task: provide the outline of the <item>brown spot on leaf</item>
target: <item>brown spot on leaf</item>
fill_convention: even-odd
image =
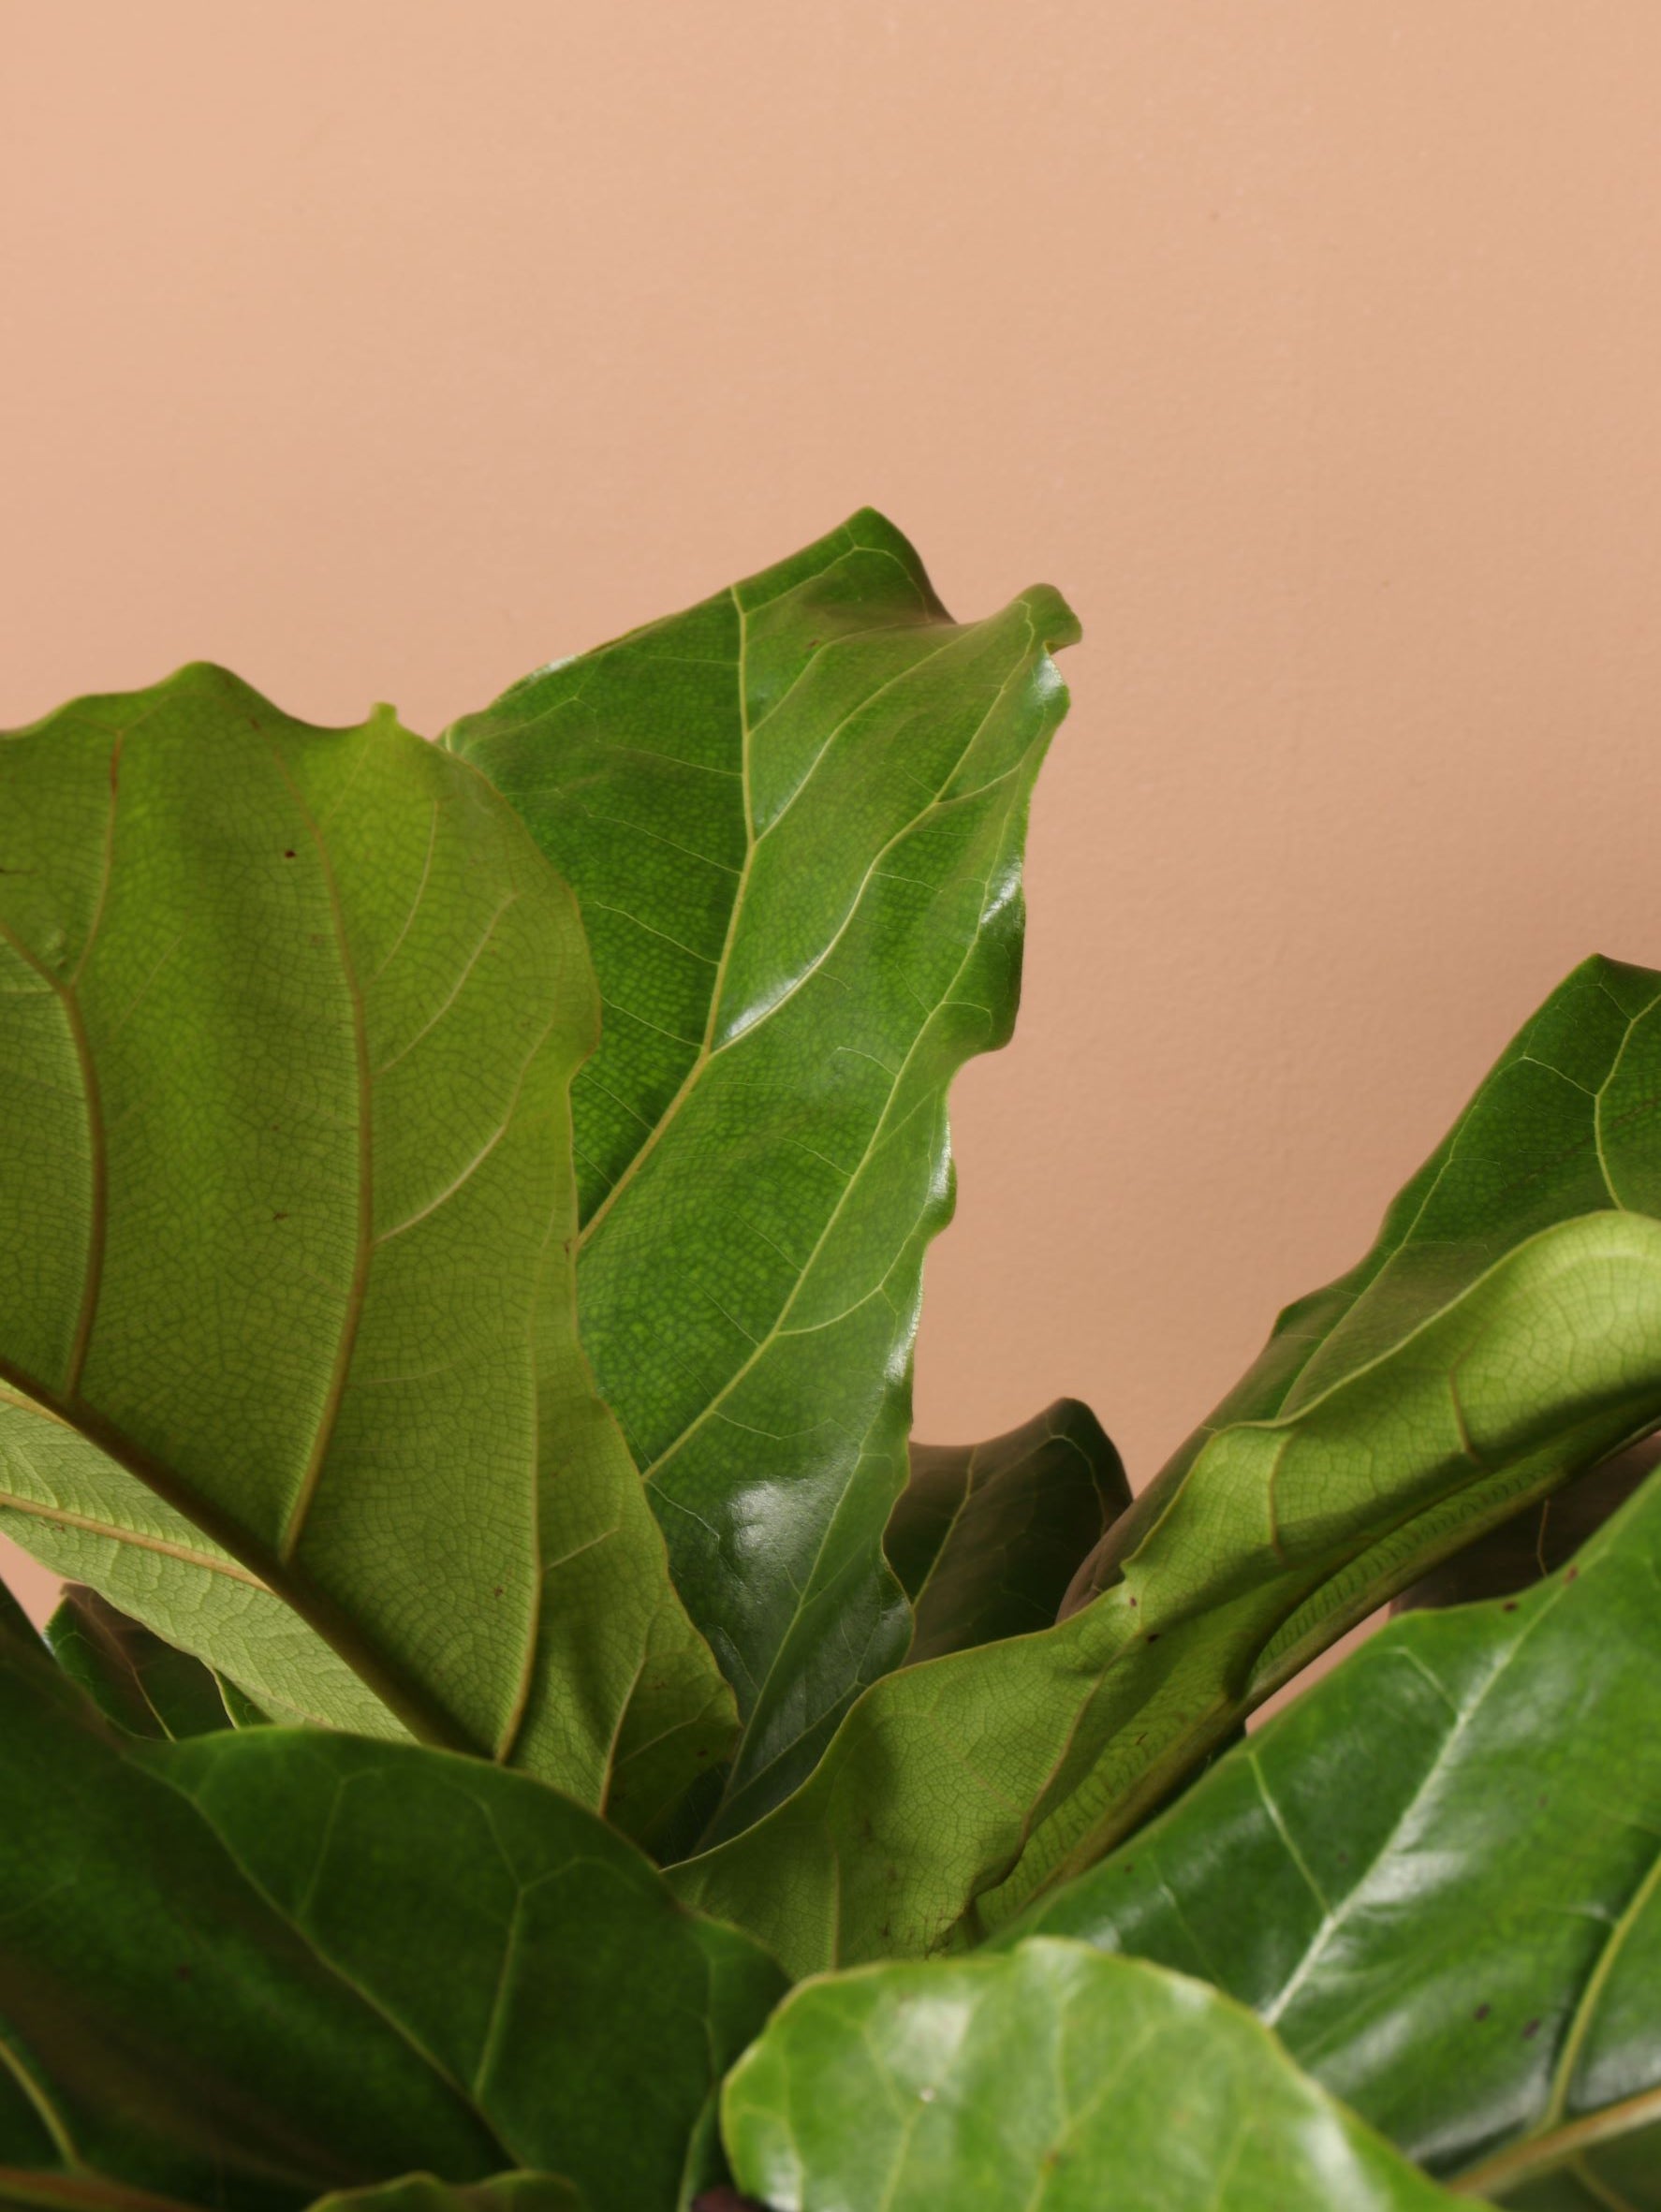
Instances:
[[[1482,2022],[1490,2016],[1491,2007],[1486,2001],[1477,2007],[1474,2015],[1476,2021]]]

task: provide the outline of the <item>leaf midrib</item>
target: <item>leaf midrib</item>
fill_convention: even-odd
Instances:
[[[255,1541],[218,1506],[183,1483],[173,1469],[149,1452],[96,1409],[81,1400],[65,1398],[0,1355],[0,1383],[32,1401],[44,1414],[73,1429],[250,1571],[250,1577],[286,1604],[328,1644],[419,1740],[451,1750],[478,1753],[478,1748],[461,1725],[420,1687],[363,1637],[357,1623],[310,1583],[301,1571]],[[122,1533],[98,1528],[96,1533]]]
[[[353,1266],[329,1382],[299,1486],[277,1543],[276,1559],[285,1568],[293,1561],[323,1472],[346,1387],[365,1300],[374,1249],[374,1184],[373,1073],[370,1061],[365,997],[354,965],[337,875],[327,842],[288,769],[279,746],[251,713],[247,721],[265,744],[318,856],[352,1023],[357,1119],[357,1176]],[[362,740],[360,759],[368,740]]]
[[[0,916],[0,936],[29,969],[37,974],[62,1008],[78,1061],[88,1140],[90,1182],[86,1252],[83,1260],[81,1291],[66,1369],[66,1387],[71,1394],[78,1388],[83,1372],[102,1283],[108,1217],[108,1155],[100,1087],[77,987],[92,937],[70,981],[62,981]],[[114,782],[114,756],[110,781]]]
[[[1661,2084],[1560,2126],[1550,2134],[1534,2135],[1490,2156],[1454,2176],[1447,2185],[1458,2193],[1478,2196],[1546,2175],[1565,2165],[1580,2153],[1661,2120]]]
[[[963,634],[958,629],[933,652],[895,672],[860,697],[833,725],[789,799],[758,835],[755,828],[751,746],[756,728],[749,717],[747,685],[747,613],[739,599],[736,586],[728,591],[739,618],[740,640],[735,667],[741,738],[740,781],[744,813],[745,850],[721,952],[716,962],[703,1037],[692,1064],[649,1134],[580,1231],[579,1251],[585,1249],[595,1237],[614,1205],[666,1135],[713,1058],[761,1027],[794,992],[795,987],[736,1036],[715,1043],[727,975],[751,882],[755,857],[762,843],[788,815],[800,792],[844,727],[878,697],[946,651]],[[850,906],[850,917],[870,878],[869,871]],[[907,831],[901,831],[885,845],[877,860]],[[761,718],[767,721],[783,702],[781,698]],[[849,916],[845,916],[836,940],[845,932]],[[1001,698],[1009,680],[1006,679],[997,695]],[[905,828],[913,828],[925,808]],[[1034,635],[1029,612],[1029,647]]]

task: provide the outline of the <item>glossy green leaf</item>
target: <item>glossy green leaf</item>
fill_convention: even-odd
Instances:
[[[1235,2004],[1190,1980],[1065,1941],[1035,1941],[1011,1955],[948,1963],[873,1967],[809,1983],[793,1994],[735,2071],[723,2098],[723,2129],[740,2187],[779,2212],[939,2212],[943,2206],[983,2212],[1451,2212],[1456,2203],[1299,2073],[1270,2035]]]
[[[1271,2022],[1295,2058],[1415,2157],[1500,2203],[1661,2208],[1661,1482],[1654,1481],[1554,1578],[1519,1597],[1397,1619],[1210,1773],[1168,1814],[1009,1931],[1075,1937],[1206,1976]]]
[[[1651,1191],[1661,1200],[1660,979],[1594,961],[1571,977],[1500,1063],[1436,1161],[1389,1215],[1379,1261],[1284,1320],[1269,1358],[1287,1364],[1301,1346],[1304,1383],[1249,1418],[1235,1406],[1109,1533],[1117,1579],[1051,1632],[911,1667],[865,1692],[808,1782],[756,1829],[676,1870],[682,1895],[755,1928],[794,1971],[960,1944],[1006,1922],[1043,1888],[1083,1869],[1137,1825],[1292,1666],[1460,1543],[1661,1420],[1661,1223],[1639,1209]],[[1334,1348],[1328,1355],[1310,1336],[1317,1313]]]
[[[197,667],[147,693],[83,701],[0,744],[0,1523],[32,1552],[232,1678],[263,1710],[468,1747],[522,1763],[646,1827],[726,1741],[722,1685],[669,1588],[662,1545],[576,1344],[568,1080],[594,1041],[598,1007],[575,905],[512,813],[463,763],[404,732],[387,710],[345,731],[299,725],[221,671]]]
[[[227,1704],[225,1689],[207,1664],[169,1645],[121,1613],[96,1591],[83,1585],[71,1585],[47,1625],[44,1638],[62,1670],[87,1693],[106,1717],[129,1734],[170,1739],[220,1730],[238,1721]]]
[[[924,1248],[951,1208],[945,1091],[964,1059],[1006,1041],[1014,1017],[1022,925],[1019,873],[1029,791],[1066,700],[1049,654],[1078,633],[1053,592],[1035,590],[987,622],[952,624],[899,533],[868,510],[795,557],[679,615],[534,676],[448,736],[507,796],[579,893],[604,998],[603,1041],[573,1093],[584,1218],[580,1281],[583,1336],[603,1395],[621,1418],[668,1537],[677,1585],[737,1692],[745,1732],[709,1833],[732,1833],[774,1804],[811,1765],[856,1692],[904,1656],[907,1611],[882,1557],[883,1526],[904,1479],[911,1362]]]
[[[1130,1491],[1119,1456],[1086,1405],[1065,1398],[1014,1430],[972,1446],[911,1445],[908,1484],[892,1511],[885,1540],[889,1559],[914,1608],[910,1663],[1051,1626],[1075,1571],[1111,1520],[1130,1503]]]
[[[0,1887],[7,1900],[0,1969],[1,2164],[93,2174],[253,2212],[420,2168],[458,2183],[514,2169],[564,2172],[608,2212],[660,2212],[673,2204],[716,2083],[781,1993],[782,1975],[757,1945],[678,1908],[653,1865],[593,1813],[530,1778],[441,1750],[272,1727],[159,1743],[117,1736],[41,1653],[0,1648]]]

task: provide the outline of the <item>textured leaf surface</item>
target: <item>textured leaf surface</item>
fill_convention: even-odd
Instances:
[[[1661,1135],[1653,1074],[1661,1047],[1656,978],[1595,961],[1572,975],[1501,1062],[1437,1160],[1389,1215],[1381,1251],[1401,1255],[1399,1282],[1381,1260],[1284,1320],[1275,1342],[1302,1347],[1304,1384],[1250,1419],[1235,1410],[1114,1526],[1139,1525],[1104,1591],[1049,1633],[910,1667],[865,1692],[805,1787],[755,1829],[676,1871],[682,1895],[754,1927],[796,1973],[883,1955],[926,1952],[999,1926],[1043,1887],[1083,1869],[1134,1827],[1291,1666],[1459,1543],[1661,1420],[1661,1225],[1639,1203],[1661,1186]],[[1307,1316],[1319,1312],[1354,1356],[1315,1355]]]
[[[1009,1931],[1076,1937],[1207,1977],[1271,2022],[1296,2058],[1415,2157],[1490,2198],[1523,2205],[1661,2207],[1661,1481],[1654,1482],[1556,1577],[1520,1597],[1398,1619],[1199,1781],[1166,1816]]]
[[[1022,921],[1019,872],[1028,795],[1066,699],[1048,653],[1076,637],[1074,619],[1052,592],[1034,591],[991,620],[961,626],[947,619],[908,544],[868,511],[799,555],[682,614],[532,677],[448,737],[509,797],[580,895],[605,1003],[602,1042],[573,1096],[584,1216],[581,1282],[583,1336],[604,1397],[620,1415],[669,1540],[677,1584],[736,1690],[746,1729],[711,1833],[729,1833],[768,1809],[812,1764],[854,1693],[904,1656],[906,1609],[882,1558],[882,1531],[904,1477],[922,1249],[950,1210],[945,1091],[964,1059],[1006,1041],[1014,1017]]]
[[[125,1616],[87,1586],[71,1585],[46,1627],[45,1640],[63,1671],[91,1697],[105,1717],[131,1735],[170,1739],[220,1730],[254,1715],[244,1701],[238,1700],[236,1712],[228,1705],[225,1688],[207,1664],[173,1648]]]
[[[298,725],[222,671],[195,667],[147,693],[83,701],[0,742],[0,1505],[7,1534],[231,1677],[263,1710],[512,1755],[596,1802],[624,1765],[642,1823],[722,1744],[719,1681],[669,1589],[660,1542],[576,1347],[568,1079],[595,1039],[597,1000],[574,903],[508,809],[464,765],[401,730],[388,710],[345,731]]]
[[[650,1863],[595,1815],[532,1779],[439,1750],[270,1727],[158,1744],[115,1736],[45,1658],[8,1645],[0,1649],[0,1878],[7,1902],[0,1972],[0,2164],[92,2173],[235,2208],[298,2205],[320,2191],[421,2168],[457,2183],[515,2168],[567,2173],[595,2202],[625,2212],[660,2212],[673,2202],[713,2088],[783,1989],[778,1969],[753,1942],[680,1910]]]
[[[1457,2204],[1301,2075],[1251,2016],[1197,1983],[1072,1943],[1037,1941],[1010,1955],[944,1964],[875,1967],[813,1982],[794,1993],[736,2070],[723,2099],[723,2129],[741,2188],[782,2212],[933,2212],[959,2206],[986,2212],[1427,2212]]]
[[[1110,1523],[1130,1502],[1129,1487],[1117,1453],[1089,1409],[1075,1399],[1060,1399],[1017,1429],[977,1444],[962,1446],[911,1445],[907,1487],[893,1509],[885,1539],[888,1556],[914,1608],[911,1663],[1051,1626],[1076,1569]]]

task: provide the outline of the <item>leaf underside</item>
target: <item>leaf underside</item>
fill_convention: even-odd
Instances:
[[[576,1345],[568,1080],[593,1042],[598,1007],[575,904],[508,810],[469,769],[378,713],[359,728],[322,731],[292,721],[222,671],[196,667],[146,693],[84,701],[0,741],[0,1522],[27,1549],[228,1676],[262,1710],[390,1736],[406,1733],[522,1763],[596,1804],[622,1795],[618,1818],[648,1826],[726,1743],[725,1691],[670,1591],[660,1541]]]
[[[732,1834],[777,1803],[811,1767],[855,1693],[904,1657],[907,1609],[882,1556],[883,1527],[903,1483],[922,1252],[951,1207],[945,1091],[963,1060],[1006,1042],[1014,1017],[1022,935],[1021,854],[1032,782],[1066,702],[1049,654],[1078,633],[1057,595],[1038,589],[986,622],[950,623],[906,541],[868,510],[798,555],[682,614],[532,677],[447,738],[485,770],[580,895],[605,1006],[601,1044],[572,1096],[584,1220],[580,1274],[582,1335],[603,1395],[623,1424],[668,1538],[677,1586],[736,1689],[744,1732],[706,1832]]]

